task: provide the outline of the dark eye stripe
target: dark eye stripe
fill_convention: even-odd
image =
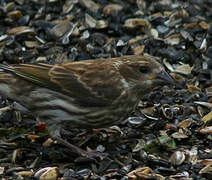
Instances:
[[[146,66],[141,66],[140,68],[139,66],[139,71],[142,73],[147,73],[149,70],[150,69]]]

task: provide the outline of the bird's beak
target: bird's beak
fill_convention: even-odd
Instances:
[[[173,79],[166,71],[162,71],[161,73],[157,74],[156,79],[156,81],[163,82],[165,84],[174,84],[174,80]]]
[[[162,71],[155,76],[148,79],[154,81],[154,83],[161,84],[159,85],[164,84],[174,84],[174,80],[173,79],[167,72],[163,70],[164,71]]]

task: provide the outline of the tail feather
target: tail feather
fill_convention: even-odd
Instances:
[[[10,80],[12,76],[12,75],[14,72],[15,71],[11,68],[9,67],[11,66],[0,64],[0,82],[4,82],[7,83],[9,78]]]
[[[11,95],[11,84],[15,83],[14,82],[13,73],[14,73],[12,69],[8,66],[6,65],[0,64],[0,95],[7,96],[5,97],[10,97]]]
[[[9,67],[11,66],[0,64],[0,72],[7,72],[14,73],[14,70],[11,68]]]

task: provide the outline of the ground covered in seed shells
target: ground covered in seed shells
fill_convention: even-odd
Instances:
[[[0,63],[6,63],[10,64],[39,62],[60,63],[66,61],[74,61],[98,58],[108,58],[126,55],[147,53],[159,57],[176,82],[175,88],[166,86],[154,89],[141,100],[135,112],[121,125],[102,130],[96,133],[85,134],[83,130],[72,130],[73,135],[65,138],[72,143],[88,150],[92,149],[108,153],[108,157],[103,160],[96,161],[80,157],[70,151],[66,148],[53,142],[45,129],[45,125],[37,123],[31,114],[12,101],[2,96],[0,100],[0,179],[49,179],[78,179],[119,179],[126,180],[145,179],[200,180],[212,179],[212,51],[212,0],[191,0],[187,1],[167,0],[112,0],[108,1],[103,0],[4,0],[0,3]]]

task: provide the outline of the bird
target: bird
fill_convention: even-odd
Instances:
[[[8,65],[0,64],[0,95],[4,96],[17,102],[32,112],[37,119],[47,124],[47,128],[51,137],[60,143],[70,148],[75,152],[83,156],[90,157],[98,156],[97,153],[88,152],[68,142],[61,137],[61,130],[68,127],[71,131],[72,128],[88,129],[109,127],[118,124],[126,119],[133,111],[141,98],[155,87],[174,83],[172,77],[165,71],[163,65],[159,64],[158,58],[145,53],[144,55],[131,55],[112,58],[103,58],[80,61],[72,61],[60,64],[37,63]]]

